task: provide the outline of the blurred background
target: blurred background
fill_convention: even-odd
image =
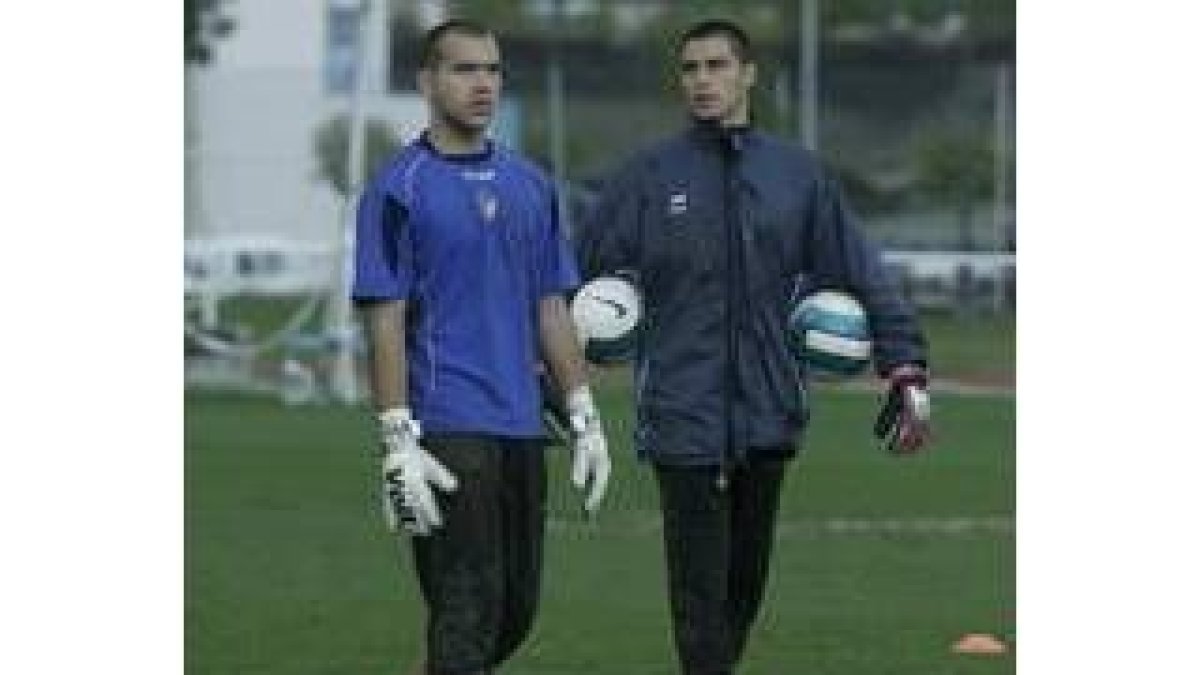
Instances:
[[[868,233],[883,245],[910,298],[924,310],[957,317],[1010,316],[1015,305],[1015,3],[1010,0],[477,0],[466,2],[429,0],[187,0],[185,29],[186,187],[185,302],[189,383],[269,385],[293,375],[321,384],[322,394],[354,402],[362,393],[352,362],[362,345],[344,300],[348,220],[357,189],[383,158],[423,129],[426,113],[414,85],[421,32],[449,16],[479,19],[501,35],[506,79],[504,101],[492,134],[536,160],[559,183],[564,219],[570,228],[594,197],[599,180],[632,150],[679,128],[684,120],[671,59],[675,38],[685,26],[707,17],[733,18],[749,32],[758,49],[760,76],[752,108],[756,125],[811,147],[841,182]]]
[[[557,182],[568,227],[588,208],[600,179],[629,153],[685,124],[671,64],[676,36],[695,20],[720,17],[740,22],[757,46],[760,76],[753,106],[756,125],[810,147],[841,182],[867,233],[878,241],[917,308],[930,343],[936,428],[932,452],[901,463],[875,449],[869,430],[878,404],[877,382],[815,383],[803,457],[786,481],[769,596],[747,652],[743,674],[1014,673],[1015,620],[1015,0],[287,0],[185,0],[184,46],[185,126],[185,648],[188,673],[401,673],[419,655],[423,618],[405,546],[385,533],[379,511],[375,431],[367,408],[363,344],[347,300],[347,259],[355,195],[376,165],[425,125],[425,109],[414,88],[421,32],[447,17],[474,17],[498,31],[505,65],[505,95],[492,135],[536,160]],[[594,370],[592,380],[610,437],[615,473],[598,519],[583,521],[561,449],[551,450],[545,605],[532,635],[505,674],[667,675],[674,672],[655,492],[650,473],[633,460],[630,373],[619,367]],[[1011,648],[1006,656],[965,658],[950,649],[961,634],[994,633]]]

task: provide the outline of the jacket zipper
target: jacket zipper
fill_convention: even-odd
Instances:
[[[734,165],[736,159],[735,148],[722,146],[721,150],[726,246],[726,297],[727,381],[725,403],[726,420],[725,441],[716,485],[721,491],[728,487],[728,475],[735,458],[736,425],[735,420],[735,398],[738,387],[738,347],[736,338],[738,319],[736,303],[736,288],[740,286],[738,219]],[[725,141],[732,142],[732,138]]]

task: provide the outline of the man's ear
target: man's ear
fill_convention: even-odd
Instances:
[[[744,75],[748,89],[754,86],[757,80],[757,67],[755,63],[751,62],[744,65],[745,70]]]
[[[431,73],[427,68],[423,67],[418,70],[417,81],[417,87],[419,92],[426,97],[430,94],[430,83]]]

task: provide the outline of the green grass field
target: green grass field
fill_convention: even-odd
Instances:
[[[948,647],[963,632],[992,632],[1014,642],[1014,402],[1012,397],[939,397],[935,402],[939,434],[931,453],[909,461],[882,456],[867,435],[876,402],[871,395],[821,388],[815,398],[814,421],[804,454],[788,475],[769,594],[741,670],[744,675],[810,673],[837,675],[1013,673],[1014,657],[955,656]],[[190,395],[186,399],[186,660],[188,674],[290,675],[399,673],[418,651],[423,619],[407,552],[386,536],[377,507],[373,429],[364,410],[337,408],[284,409],[273,401],[228,395]],[[629,405],[623,373],[600,378],[598,389],[614,441],[615,469],[608,500],[597,521],[584,522],[567,480],[564,450],[553,450],[551,506],[542,612],[530,640],[505,670],[506,675],[579,673],[653,675],[674,673],[655,497],[647,468],[636,463],[628,452]]]
[[[926,311],[921,313],[921,324],[929,341],[931,362],[938,377],[951,373],[961,378],[1005,381],[1010,378],[1015,360],[1015,315],[1011,312],[962,315],[946,311]],[[236,297],[228,299],[221,305],[221,315],[230,326],[237,326],[244,330],[252,341],[260,341],[274,334],[292,319],[294,313],[305,305],[305,297],[277,298]],[[324,316],[318,311],[303,328],[312,331],[321,331]],[[280,348],[268,349],[267,355],[280,355]]]

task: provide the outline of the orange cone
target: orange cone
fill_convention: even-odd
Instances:
[[[962,636],[952,647],[953,652],[963,654],[997,655],[1006,653],[1008,649],[1005,643],[993,635],[980,633],[970,633]]]

